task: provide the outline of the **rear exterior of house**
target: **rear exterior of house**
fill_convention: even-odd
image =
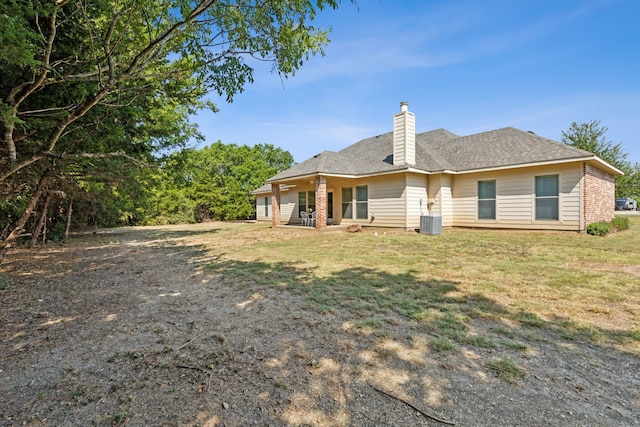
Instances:
[[[337,153],[324,152],[268,180],[268,184],[255,191],[257,199],[257,219],[277,225],[301,223],[300,214],[301,210],[317,212],[316,229],[333,224],[357,224],[368,226],[419,229],[421,214],[441,215],[443,227],[464,227],[561,230],[583,231],[592,221],[610,221],[614,217],[615,175],[621,172],[592,154],[512,128],[508,128],[461,138],[443,129],[415,135],[415,119],[403,102],[400,113],[394,116],[393,132],[361,141]]]
[[[566,164],[528,167],[495,172],[485,172],[458,175],[454,177],[452,188],[453,212],[450,218],[443,219],[447,225],[462,227],[537,229],[583,231],[589,223],[597,221],[610,221],[615,213],[606,205],[615,195],[614,177],[586,163],[574,162]]]

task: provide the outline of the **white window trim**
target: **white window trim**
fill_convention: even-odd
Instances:
[[[499,217],[498,200],[498,178],[488,178],[486,179],[480,179],[476,180],[476,201],[475,199],[476,219],[477,221],[488,222],[498,222]],[[494,200],[495,204],[495,218],[491,219],[492,218],[479,218],[479,200]],[[491,199],[479,199],[479,183],[487,181],[495,181],[495,198]]]
[[[547,173],[537,174],[532,177],[532,202],[531,217],[532,223],[553,224],[563,224],[562,217],[563,219],[563,203],[562,180],[562,173],[552,171]],[[558,219],[537,219],[536,216],[536,178],[539,177],[550,176],[554,176],[554,175],[558,177]]]

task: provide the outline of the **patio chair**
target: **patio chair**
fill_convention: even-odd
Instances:
[[[314,211],[310,213],[309,220],[309,226],[315,227],[316,223],[316,212]]]
[[[309,221],[310,219],[306,211],[301,211],[300,214],[302,225],[305,226],[309,225]]]

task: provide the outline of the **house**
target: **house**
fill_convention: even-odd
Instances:
[[[300,211],[316,211],[316,229],[322,229],[332,224],[359,224],[363,226],[394,227],[409,229],[419,229],[421,214],[441,215],[443,227],[465,227],[562,230],[583,231],[591,222],[611,220],[614,216],[615,185],[614,177],[622,172],[591,153],[511,127],[461,137],[444,129],[415,134],[415,116],[403,101],[399,113],[394,115],[392,132],[365,139],[337,152],[325,151],[268,179],[265,185],[253,192],[257,197],[257,219],[271,221],[274,226],[301,223]]]

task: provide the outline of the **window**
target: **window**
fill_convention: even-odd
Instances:
[[[298,192],[298,207],[299,213],[305,211],[306,211],[306,192]]]
[[[305,211],[308,212],[315,211],[315,192],[311,191],[307,192],[298,192],[298,206],[299,212]]]
[[[489,219],[496,220],[496,180],[491,180],[489,181],[478,181],[478,219]]]
[[[368,219],[368,186],[355,186],[355,219]],[[349,219],[353,219],[353,206],[354,200],[352,187],[344,187],[342,190],[342,218]]]
[[[353,218],[352,208],[353,198],[352,187],[346,187],[342,189],[342,218],[349,219]]]
[[[316,210],[315,201],[315,192],[311,192],[311,190],[308,194],[307,201],[308,199],[307,210],[309,212],[311,212]]]
[[[541,176],[535,177],[536,206],[535,207],[536,210],[535,215],[536,220],[559,220],[559,194],[558,175],[550,175],[548,176]]]
[[[356,186],[356,219],[368,219],[368,186]]]

